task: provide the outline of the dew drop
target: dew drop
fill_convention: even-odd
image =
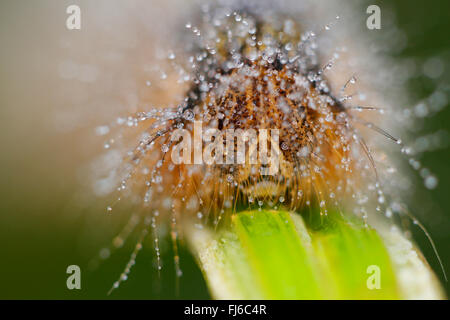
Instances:
[[[190,109],[186,110],[183,114],[183,118],[188,121],[192,121],[194,118],[194,112],[191,110]]]
[[[169,52],[168,57],[168,59],[173,60],[174,60],[176,56],[175,53],[171,52]]]
[[[162,152],[167,153],[169,150],[169,146],[167,144],[163,144],[161,147]]]
[[[438,184],[438,180],[435,176],[431,175],[429,175],[425,178],[424,183],[426,188],[431,190],[436,188]]]

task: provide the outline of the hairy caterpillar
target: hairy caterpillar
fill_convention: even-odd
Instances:
[[[133,129],[136,143],[133,149],[129,148],[131,142],[123,137],[128,149],[119,184],[119,193],[140,194],[146,226],[152,226],[157,244],[157,223],[165,221],[170,225],[178,276],[181,275],[177,246],[184,222],[194,220],[199,228],[222,225],[236,210],[266,207],[287,209],[301,213],[318,208],[318,216],[325,215],[332,208],[346,213],[351,212],[367,221],[372,210],[391,218],[393,211],[406,216],[404,203],[397,201],[402,193],[396,180],[387,181],[396,160],[389,155],[390,147],[384,144],[390,140],[408,154],[408,147],[378,124],[386,109],[363,104],[364,96],[361,92],[354,97],[349,92],[360,75],[350,69],[350,77],[339,68],[353,66],[347,61],[352,53],[347,46],[337,47],[320,41],[343,19],[336,15],[326,24],[313,31],[307,29],[308,22],[301,20],[314,6],[299,9],[302,15],[297,16],[288,10],[296,6],[291,3],[275,7],[267,3],[252,3],[245,5],[235,2],[219,3],[212,5],[201,5],[196,19],[186,22],[183,40],[179,46],[165,54],[164,60],[171,71],[162,73],[162,79],[169,78],[182,84],[182,97],[175,105],[144,109],[132,116],[118,119],[117,123]],[[275,175],[261,175],[262,164],[175,164],[170,157],[180,141],[171,139],[173,132],[183,129],[194,135],[194,121],[201,121],[204,128],[225,132],[230,129],[243,130],[278,129],[280,134],[278,144],[269,143],[271,149],[277,148],[280,162],[280,172]],[[139,242],[130,262],[114,287],[127,278],[136,256],[142,246]],[[238,144],[233,141],[232,153],[237,152]],[[145,226],[142,239],[149,233]],[[248,147],[244,159],[250,156]],[[156,247],[159,268],[159,248]]]

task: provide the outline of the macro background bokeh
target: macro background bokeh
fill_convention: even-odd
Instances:
[[[134,241],[130,241],[94,270],[88,269],[88,262],[117,232],[127,219],[122,215],[105,215],[106,202],[87,204],[84,198],[80,198],[79,167],[89,162],[95,151],[90,137],[95,140],[94,131],[75,136],[70,130],[55,130],[53,112],[59,108],[52,98],[56,89],[59,52],[56,35],[65,27],[65,9],[70,3],[83,5],[84,1],[46,1],[2,0],[0,7],[0,299],[108,299],[106,293],[123,269],[132,251]],[[399,51],[391,54],[415,61],[415,70],[427,69],[437,57],[441,63],[431,76],[419,72],[410,80],[410,91],[417,101],[427,97],[439,87],[449,94],[450,78],[450,1],[399,0],[391,1],[372,1],[381,7],[382,15],[391,11],[395,14],[398,27],[405,31],[406,41],[399,44]],[[412,207],[432,236],[443,261],[445,269],[450,273],[450,216],[449,202],[450,179],[449,150],[450,108],[447,106],[435,116],[425,119],[423,127],[417,129],[418,136],[443,130],[441,147],[424,154],[420,160],[438,176],[439,184],[435,190],[427,190],[421,185],[417,187],[418,197]],[[164,268],[159,279],[153,265],[154,251],[150,249],[142,251],[128,280],[109,298],[126,299],[208,299],[209,295],[199,270],[186,248],[181,250],[181,264],[183,272],[177,292],[169,240],[165,239],[161,245],[168,247],[163,253]],[[412,226],[413,236],[439,278],[443,279],[439,265],[430,245],[423,232]],[[66,267],[72,264],[80,265],[82,272],[82,289],[70,291],[66,286]],[[377,32],[382,33],[389,30],[369,31],[362,25],[363,33]],[[445,283],[448,296],[450,286]],[[99,139],[98,149],[103,145]]]

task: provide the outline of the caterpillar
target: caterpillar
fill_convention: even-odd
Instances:
[[[390,109],[364,104],[365,93],[352,94],[360,77],[349,62],[352,51],[346,45],[333,47],[334,36],[328,36],[343,18],[338,14],[314,30],[308,29],[310,23],[306,13],[315,10],[311,2],[306,8],[298,5],[300,15],[293,9],[298,7],[288,1],[276,5],[266,2],[217,1],[197,6],[191,20],[185,22],[175,48],[163,54],[165,63],[171,71],[161,73],[161,79],[179,83],[180,99],[172,105],[145,108],[132,115],[117,119],[115,124],[132,131],[133,140],[120,133],[126,147],[118,189],[120,201],[125,193],[139,199],[145,227],[131,258],[119,280],[114,283],[112,290],[126,280],[144,239],[153,230],[158,271],[161,269],[157,224],[164,222],[170,226],[177,276],[181,275],[177,244],[182,237],[182,225],[193,220],[198,228],[221,228],[238,211],[243,209],[284,208],[298,213],[313,212],[319,216],[326,216],[330,210],[355,214],[367,224],[371,210],[392,219],[393,211],[405,215],[405,205],[398,200],[402,194],[396,179],[388,180],[397,159],[389,155],[390,150],[400,150],[409,155],[409,147],[378,123]],[[266,149],[275,152],[278,168],[274,174],[266,174],[271,165],[257,157],[249,160],[264,147],[251,143],[261,130],[277,131],[277,138],[266,141]],[[199,153],[215,160],[210,163],[196,161],[184,146],[191,147],[198,128],[204,133],[211,129],[213,133],[204,145],[205,136],[200,137]],[[138,222],[134,217],[115,241],[122,242]],[[182,155],[183,161],[174,161],[174,154]],[[101,127],[100,134],[108,132],[110,127]],[[223,137],[231,132],[231,140]],[[104,147],[111,148],[110,139]],[[418,165],[413,157],[409,162]],[[106,211],[113,212],[113,204]]]

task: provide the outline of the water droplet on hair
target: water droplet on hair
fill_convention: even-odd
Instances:
[[[435,176],[431,175],[429,175],[425,178],[424,183],[426,188],[431,190],[436,188],[438,184],[438,180]]]

